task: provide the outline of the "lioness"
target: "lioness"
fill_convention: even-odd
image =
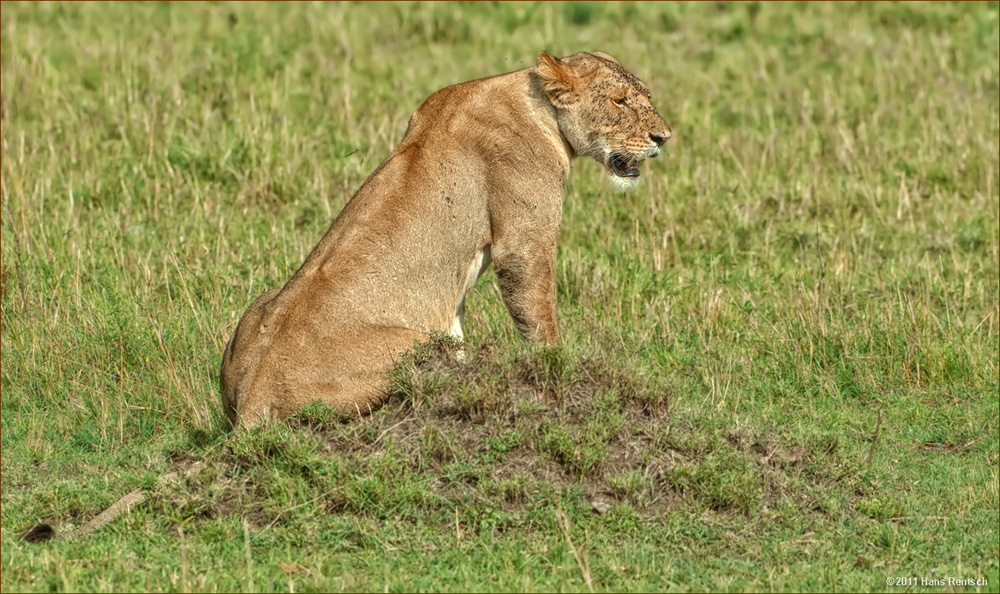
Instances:
[[[284,289],[267,291],[248,308],[227,345],[222,361],[221,387],[224,410],[236,426],[253,426],[270,419],[287,417],[314,400],[360,415],[380,405],[386,396],[387,372],[404,352],[438,331],[462,339],[465,296],[492,261],[504,301],[523,339],[558,342],[555,263],[564,187],[573,156],[590,156],[603,165],[615,186],[629,190],[638,183],[640,162],[657,154],[672,132],[651,104],[648,87],[605,53],[579,53],[559,60],[542,50],[535,67],[448,87],[431,95],[411,118],[402,142],[362,185]]]

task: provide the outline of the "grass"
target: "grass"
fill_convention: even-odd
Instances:
[[[644,4],[574,2],[562,4],[2,4],[0,372],[0,560],[3,591],[126,590],[924,590],[919,579],[984,578],[989,584],[946,589],[998,591],[1000,195],[998,3]],[[488,272],[467,303],[468,366],[455,364],[445,343],[421,350],[395,371],[391,402],[370,417],[344,425],[319,406],[284,424],[232,437],[218,402],[219,355],[238,318],[256,295],[287,280],[361,182],[400,140],[409,117],[427,95],[446,85],[529,66],[541,48],[562,56],[585,48],[606,50],[645,80],[675,135],[634,193],[616,194],[593,162],[576,162],[566,191],[557,284],[563,346],[547,350],[520,343]],[[153,494],[129,514],[84,539],[25,543],[19,533],[40,520],[70,531],[139,486]],[[159,476],[199,460],[207,465],[199,475],[158,487]],[[886,586],[891,577],[915,577],[916,583]]]

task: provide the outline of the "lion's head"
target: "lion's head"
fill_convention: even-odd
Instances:
[[[559,60],[543,50],[538,56],[535,72],[543,90],[557,110],[560,130],[578,155],[589,155],[604,166],[614,184],[625,191],[637,186],[640,175],[639,165],[645,158],[658,156],[661,146],[671,137],[671,129],[652,106],[648,89],[642,81],[621,67],[612,56],[599,52],[593,53],[581,52]]]

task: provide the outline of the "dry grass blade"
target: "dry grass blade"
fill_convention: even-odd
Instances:
[[[590,570],[588,556],[585,551],[581,553],[572,542],[570,525],[568,517],[563,510],[556,508],[555,513],[567,544],[580,570],[585,583],[590,592],[595,592]]]

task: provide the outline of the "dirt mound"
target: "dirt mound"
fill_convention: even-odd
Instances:
[[[624,502],[647,516],[699,499],[709,508],[749,512],[765,498],[761,484],[780,485],[781,479],[769,480],[775,464],[790,460],[775,444],[760,443],[753,435],[723,434],[711,443],[691,438],[698,428],[670,422],[671,387],[661,379],[641,374],[622,361],[599,355],[576,354],[561,348],[526,347],[511,350],[485,345],[463,362],[456,357],[456,346],[447,339],[438,339],[409,355],[393,372],[392,396],[381,410],[363,419],[344,422],[329,407],[311,406],[290,422],[292,426],[308,427],[325,440],[325,448],[369,468],[372,473],[393,472],[370,462],[385,458],[430,482],[432,492],[445,500],[488,500],[500,509],[511,511],[536,502],[555,491],[576,490],[598,514]],[[333,497],[329,508],[357,511],[348,492]]]
[[[260,531],[287,524],[290,530],[309,530],[315,510],[381,521],[403,517],[500,533],[539,521],[536,510],[571,505],[578,512],[603,514],[616,510],[650,518],[678,507],[752,515],[779,498],[791,497],[810,510],[818,505],[807,492],[823,492],[814,485],[839,483],[853,474],[837,457],[838,444],[821,437],[803,445],[781,428],[742,425],[722,411],[671,415],[672,388],[666,379],[640,373],[619,355],[579,354],[564,348],[482,346],[460,362],[454,342],[440,338],[408,355],[393,372],[391,396],[383,408],[362,418],[346,418],[334,409],[316,403],[288,421],[229,435],[219,441],[197,435],[169,461],[177,480],[156,481],[147,504],[164,511],[159,515],[198,523],[237,514]],[[53,535],[46,531],[25,533],[28,540],[45,540]],[[208,454],[192,457],[191,446]]]

